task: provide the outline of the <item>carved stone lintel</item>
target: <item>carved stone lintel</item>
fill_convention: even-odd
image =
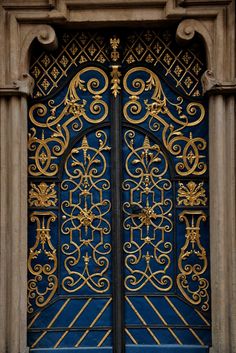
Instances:
[[[15,81],[14,80],[12,85],[6,85],[2,87],[0,87],[0,96],[27,96],[32,95],[34,84],[34,80],[28,73],[24,73],[20,79]]]

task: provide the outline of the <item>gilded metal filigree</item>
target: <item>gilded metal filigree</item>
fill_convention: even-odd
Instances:
[[[194,137],[194,129],[187,133],[185,132],[187,128],[196,126],[201,123],[205,116],[205,110],[203,104],[196,102],[191,102],[184,108],[182,97],[178,97],[176,103],[169,100],[166,95],[162,87],[160,80],[154,72],[144,67],[136,67],[129,70],[124,77],[123,83],[125,91],[129,96],[129,100],[124,104],[123,111],[126,120],[131,123],[136,124],[140,124],[148,121],[149,127],[153,132],[161,131],[162,137],[162,141],[167,150],[177,159],[182,161],[176,162],[175,167],[177,173],[182,176],[193,175],[203,175],[207,170],[205,150],[207,145],[205,139],[201,137]]]
[[[35,98],[47,96],[60,86],[62,81],[67,77],[71,69],[76,68],[83,64],[92,62],[102,64],[107,63],[109,59],[107,44],[107,39],[98,33],[93,33],[92,31],[80,32],[67,31],[69,32],[57,33],[59,44],[59,50],[53,53],[45,52],[40,52],[39,54],[32,58],[32,63],[30,69],[30,73],[35,80],[34,96]]]
[[[30,73],[36,81],[29,111],[29,216],[28,299],[29,325],[29,347],[35,349],[60,349],[68,345],[75,347],[107,347],[112,345],[112,309],[112,298],[117,299],[111,286],[117,286],[112,281],[112,253],[123,247],[123,267],[119,268],[126,293],[125,297],[124,328],[129,344],[167,344],[184,345],[190,343],[207,346],[211,340],[205,330],[209,330],[209,256],[208,223],[203,209],[207,211],[207,158],[207,106],[205,98],[197,101],[197,96],[202,96],[201,77],[205,67],[199,47],[198,39],[184,47],[176,46],[174,29],[153,29],[129,30],[128,36],[118,29],[114,32],[76,31],[58,32],[58,48],[53,53],[43,52],[39,47],[33,55]],[[115,181],[111,172],[117,150],[122,150],[122,219],[121,234],[112,233],[112,222],[117,213],[111,202],[115,199],[111,186]],[[120,146],[110,139],[110,131],[113,127],[113,107],[119,116],[122,136],[118,137]],[[159,328],[164,328],[169,338],[161,337],[153,325],[156,316]],[[112,249],[112,234],[117,248]]]
[[[125,200],[123,207],[125,215],[124,223],[125,237],[124,249],[125,255],[125,265],[127,272],[125,279],[125,286],[128,291],[138,291],[146,285],[150,284],[160,291],[166,291],[170,290],[173,284],[173,280],[168,272],[171,262],[172,244],[167,236],[171,232],[173,227],[171,211],[173,207],[169,192],[171,190],[172,184],[168,177],[168,162],[165,155],[157,144],[151,144],[149,137],[145,136],[141,145],[137,141],[141,137],[132,130],[127,130],[124,136],[125,144],[128,149],[128,154],[125,160],[125,172],[127,176],[123,183],[123,187]]]
[[[120,80],[121,74],[119,70],[119,66],[117,65],[112,65],[111,78],[111,89],[112,93],[114,96],[116,98],[118,94],[119,94],[121,89],[120,84]]]
[[[193,211],[183,211],[179,216],[180,221],[184,221],[186,225],[186,236],[185,244],[182,246],[178,261],[179,274],[177,276],[177,284],[179,289],[185,298],[192,304],[197,305],[201,305],[201,309],[206,312],[209,308],[209,283],[206,277],[207,263],[206,249],[202,245],[200,239],[200,225],[201,221],[206,221],[206,216],[204,212],[200,210],[195,210]]]
[[[108,114],[108,106],[102,96],[108,88],[108,78],[106,74],[102,69],[94,67],[86,67],[77,73],[70,82],[69,87],[65,96],[58,105],[52,100],[48,101],[48,106],[42,103],[38,103],[32,106],[29,111],[30,120],[33,125],[30,131],[28,145],[29,151],[33,152],[33,156],[28,157],[34,162],[29,165],[29,171],[30,175],[35,176],[45,175],[46,176],[53,176],[57,174],[59,164],[55,163],[58,157],[62,156],[68,146],[71,136],[71,132],[75,133],[81,130],[85,121],[92,124],[96,124],[105,120]],[[82,98],[86,91],[89,95],[89,101]],[[89,77],[85,74],[89,72]],[[44,134],[47,130],[47,135]]]
[[[56,215],[50,211],[45,212],[35,211],[30,216],[30,222],[36,222],[36,239],[33,247],[29,248],[28,265],[28,269],[30,276],[28,283],[28,312],[31,313],[34,311],[34,306],[39,307],[44,307],[49,302],[56,292],[58,284],[58,279],[56,274],[57,266],[57,257],[56,250],[51,241],[50,228],[51,223],[56,220]]]
[[[186,185],[183,183],[179,182],[179,186],[178,193],[177,201],[178,205],[191,206],[197,206],[201,205],[205,206],[207,202],[206,191],[203,186],[204,185],[203,181],[198,184],[193,181],[189,181]]]
[[[121,61],[126,64],[135,64],[139,65],[140,62],[144,62],[158,68],[158,70],[162,72],[175,87],[182,90],[187,95],[196,97],[200,96],[202,91],[201,84],[201,76],[205,70],[203,61],[202,61],[198,52],[189,46],[188,48],[184,48],[174,45],[175,41],[175,35],[173,31],[165,30],[146,30],[142,31],[136,31],[128,36],[124,52],[124,56]]]
[[[56,206],[57,201],[58,201],[57,197],[57,193],[55,189],[55,183],[53,183],[49,185],[44,182],[42,182],[38,184],[37,185],[33,183],[30,184],[31,188],[29,192],[29,206],[41,207],[45,207]]]
[[[109,195],[110,186],[110,182],[107,175],[108,164],[107,160],[110,149],[107,143],[107,134],[103,131],[98,131],[92,135],[93,144],[91,146],[88,140],[90,137],[84,136],[79,147],[73,147],[65,162],[65,174],[61,187],[63,198],[61,205],[63,223],[61,229],[64,239],[61,252],[65,255],[64,266],[66,272],[62,279],[62,288],[69,293],[76,292],[85,286],[89,287],[93,292],[100,293],[104,293],[108,291],[110,287],[110,281],[106,276],[110,265],[109,254],[111,253],[110,234],[111,230],[110,219],[111,201],[103,195]],[[94,142],[96,138],[99,147],[94,147]]]

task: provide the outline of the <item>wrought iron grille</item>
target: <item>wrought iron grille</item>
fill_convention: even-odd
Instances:
[[[35,80],[33,97],[29,103],[29,122],[28,157],[29,185],[28,325],[28,341],[30,348],[39,352],[63,348],[96,350],[102,347],[108,351],[132,353],[139,349],[152,352],[161,348],[192,352],[207,352],[211,343],[210,324],[208,177],[208,104],[202,93],[200,78],[205,69],[205,60],[202,54],[201,43],[197,38],[189,47],[181,48],[174,41],[175,28],[166,29],[120,30],[95,32],[91,31],[58,32],[59,48],[51,54],[34,47],[30,72]]]

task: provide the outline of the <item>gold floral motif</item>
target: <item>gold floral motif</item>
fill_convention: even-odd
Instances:
[[[92,43],[90,47],[88,49],[89,52],[92,57],[93,57],[97,50],[93,43]]]
[[[56,206],[57,200],[57,193],[55,189],[54,190],[55,184],[56,183],[49,185],[45,182],[41,182],[41,183],[37,185],[33,183],[30,184],[31,188],[29,192],[29,206],[32,207],[32,206],[39,207],[45,207]]]
[[[35,66],[33,72],[32,70],[32,75],[37,79],[39,76],[41,72],[38,66]]]
[[[186,236],[185,244],[182,246],[178,261],[179,274],[177,276],[177,284],[179,289],[185,298],[192,304],[197,305],[201,305],[201,309],[206,312],[209,308],[209,295],[208,291],[209,287],[209,283],[204,274],[206,273],[208,262],[207,263],[206,251],[201,244],[200,237],[200,225],[201,221],[206,221],[206,214],[200,210],[198,211],[183,211],[179,216],[180,221],[184,221],[186,225]]]
[[[145,60],[147,63],[151,63],[156,59],[153,58],[151,54],[148,54]]]
[[[132,130],[128,130],[125,133],[124,140],[129,153],[125,159],[125,172],[127,175],[123,183],[123,189],[128,196],[128,200],[123,204],[124,218],[125,241],[124,245],[125,261],[125,265],[128,272],[125,279],[125,288],[130,291],[137,291],[149,284],[161,291],[166,291],[170,290],[173,284],[173,280],[171,276],[168,272],[171,262],[171,254],[173,250],[169,234],[173,228],[173,224],[171,219],[172,201],[166,194],[172,187],[171,181],[167,178],[168,166],[168,161],[158,145],[151,143],[148,136],[144,137],[142,146],[138,142],[140,137]]]
[[[144,49],[144,47],[140,44],[142,43],[138,43],[137,48],[136,46],[135,50],[139,56],[140,55],[143,53]]]
[[[106,74],[102,69],[88,66],[77,73],[70,82],[68,90],[65,96],[59,104],[55,105],[53,100],[48,101],[48,104],[38,103],[32,106],[29,111],[30,120],[33,125],[29,134],[28,149],[33,152],[33,156],[28,157],[35,162],[29,165],[29,171],[30,175],[35,176],[45,175],[46,176],[54,176],[58,171],[58,165],[52,162],[62,155],[68,146],[70,139],[70,130],[78,132],[82,129],[84,120],[92,124],[96,124],[105,120],[108,114],[108,105],[103,99],[102,95],[108,88],[108,78]],[[82,76],[88,72],[96,74],[96,77],[85,80]],[[88,106],[87,101],[83,98],[84,92],[88,92],[92,99]],[[45,138],[44,129],[47,129],[48,136]],[[42,135],[41,139],[39,135],[40,130]]]
[[[79,49],[77,45],[75,45],[74,41],[71,46],[70,45],[69,50],[73,56],[74,56]]]
[[[135,62],[135,60],[133,56],[134,55],[130,55],[127,59],[128,60],[126,60],[128,64],[130,64],[134,62]]]
[[[172,60],[174,59],[167,53],[164,57],[164,61],[168,64],[166,65],[170,65]]]
[[[49,89],[48,88],[50,85],[49,81],[45,78],[41,84],[41,85],[44,89],[45,91]]]
[[[61,231],[64,238],[63,244],[61,250],[65,257],[62,281],[62,287],[65,291],[70,293],[77,292],[81,289],[86,286],[96,293],[106,293],[110,287],[110,282],[107,277],[107,273],[110,266],[109,258],[111,251],[111,245],[110,236],[111,228],[109,219],[110,215],[111,205],[110,200],[104,196],[110,191],[110,182],[105,175],[107,172],[107,158],[110,148],[107,144],[107,136],[105,132],[99,130],[92,136],[93,140],[93,145],[91,146],[86,135],[84,136],[79,146],[71,150],[65,162],[64,177],[61,186],[61,190],[64,200],[61,205],[63,223],[62,221]],[[94,147],[94,143],[97,139],[98,148]]]
[[[120,84],[120,80],[121,74],[119,70],[119,66],[117,65],[113,65],[112,67],[111,78],[112,76],[111,83],[111,89],[112,93],[114,96],[116,98],[118,94],[119,94],[121,89]]]
[[[177,201],[178,205],[193,206],[197,206],[201,205],[205,206],[207,202],[206,192],[203,186],[204,183],[202,182],[198,184],[192,181],[190,181],[185,185],[179,181],[179,185]]]
[[[191,58],[191,57],[188,52],[187,53],[186,51],[182,57],[183,61],[187,64],[188,64]]]
[[[191,131],[188,136],[184,129],[195,126],[201,123],[205,116],[205,110],[203,104],[196,102],[192,102],[188,104],[186,108],[183,108],[183,97],[177,97],[177,103],[171,102],[166,96],[159,79],[153,71],[144,67],[136,67],[129,70],[125,75],[123,81],[124,90],[128,94],[130,99],[126,102],[123,108],[124,117],[129,122],[133,124],[140,124],[148,120],[149,124],[149,128],[153,131],[162,131],[162,141],[167,150],[174,156],[182,161],[176,163],[175,168],[177,173],[182,176],[186,176],[191,174],[196,175],[201,175],[206,172],[207,166],[204,160],[207,157],[199,152],[206,150],[206,141],[201,137],[193,137],[193,132]],[[150,92],[150,99],[147,99],[147,92]],[[141,78],[145,72],[147,79]],[[144,92],[145,99],[141,97]]]
[[[52,70],[51,69],[51,73],[54,79],[58,79],[57,78],[59,74],[59,70],[54,66]]]
[[[49,55],[45,55],[41,61],[42,63],[45,67],[46,69],[48,67],[51,61],[49,57],[47,56]]]
[[[58,280],[55,273],[57,269],[57,259],[56,250],[51,241],[50,230],[50,224],[56,220],[56,215],[52,212],[43,212],[35,211],[30,216],[31,222],[36,222],[36,239],[33,247],[30,248],[28,260],[28,270],[31,277],[28,282],[28,312],[31,313],[34,311],[34,304],[38,307],[44,307],[49,302],[56,292],[58,284]]]
[[[180,76],[182,71],[184,71],[179,67],[181,66],[177,65],[174,70],[174,72],[179,78]]]
[[[190,87],[193,83],[193,82],[189,76],[185,79],[185,81],[184,82],[187,87],[190,88]]]
[[[69,61],[65,55],[63,55],[60,61],[60,62],[64,68],[67,66],[68,62]]]

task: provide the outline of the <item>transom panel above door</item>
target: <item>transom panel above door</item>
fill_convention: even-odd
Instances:
[[[28,317],[28,343],[32,352],[81,351],[134,352],[207,352],[211,342],[210,323],[208,181],[208,107],[201,88],[201,76],[205,69],[201,43],[197,38],[189,47],[181,48],[175,42],[175,28],[165,29],[82,31],[58,31],[59,48],[51,54],[34,47],[30,70],[35,82],[33,97],[29,103],[29,198]]]

